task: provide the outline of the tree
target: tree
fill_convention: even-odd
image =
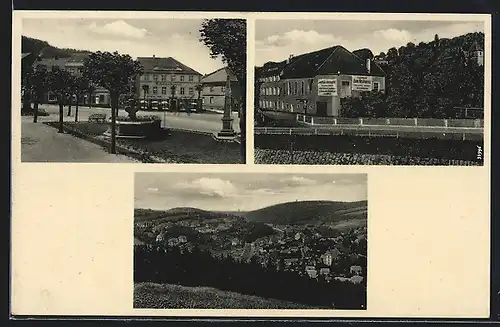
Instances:
[[[55,69],[48,73],[47,77],[48,85],[49,90],[56,94],[57,99],[59,107],[59,128],[58,132],[63,134],[63,119],[64,113],[63,111],[65,102],[67,98],[67,94],[69,91],[69,86],[73,77],[71,74],[66,71],[59,69]]]
[[[74,96],[78,91],[77,78],[76,76],[72,75],[69,81],[68,90],[68,95],[67,93],[68,101],[67,103],[68,105],[67,117],[71,116],[71,112]]]
[[[111,120],[111,144],[110,153],[116,153],[116,119],[120,95],[129,92],[130,82],[143,72],[142,67],[138,61],[133,59],[128,55],[120,54],[116,51],[112,53],[99,51],[89,55],[84,62],[84,74],[89,77],[89,80],[95,84],[103,87],[108,90],[110,94],[112,119]],[[131,120],[136,120],[136,113],[138,108],[134,106],[131,106],[126,109]]]
[[[210,49],[210,53],[213,58],[221,57],[224,63],[227,64],[229,69],[236,77],[240,86],[242,98],[241,97],[240,116],[241,146],[241,155],[243,162],[246,162],[246,65],[246,52],[247,47],[246,40],[246,21],[243,19],[208,19],[203,22],[200,31],[201,36],[199,40]]]
[[[74,79],[74,95],[76,96],[75,111],[75,122],[78,122],[78,115],[79,103],[82,96],[89,93],[89,90],[94,87],[90,84],[88,79],[83,76],[76,76]]]
[[[34,103],[33,114],[33,122],[37,124],[38,112],[38,107],[41,100],[47,90],[47,78],[48,78],[46,70],[35,70],[28,73],[27,77],[30,81],[29,86],[30,84],[30,89],[26,89],[25,92],[31,93],[32,99]]]

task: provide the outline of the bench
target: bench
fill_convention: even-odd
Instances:
[[[106,114],[91,114],[88,119],[88,122],[103,123],[107,122],[106,121]]]

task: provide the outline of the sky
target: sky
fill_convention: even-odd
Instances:
[[[215,173],[211,174],[203,173],[135,173],[135,208],[147,208],[161,210],[166,210],[177,207],[193,207],[208,210],[233,211],[249,211],[280,203],[300,200],[325,200],[350,202],[355,201],[367,200],[367,179],[366,174],[289,174],[277,173],[273,174],[251,173]]]
[[[158,57],[172,57],[203,74],[208,74],[224,66],[220,58],[212,59],[208,48],[199,41],[202,20],[196,19],[69,19],[55,19],[51,18],[35,19],[23,19],[22,35],[46,41],[53,46],[61,48],[70,48],[93,51],[117,51],[121,53],[127,53],[134,58],[139,57],[150,57],[154,55]]]
[[[260,66],[269,61],[281,61],[287,59],[290,54],[297,55],[337,45],[341,45],[351,51],[363,48],[369,48],[375,55],[392,47],[397,48],[410,42],[416,43],[432,41],[436,33],[442,38],[449,38],[477,31],[484,32],[484,23],[475,21],[422,21],[408,20],[404,21],[384,20],[335,20],[256,20],[255,61],[256,66]]]

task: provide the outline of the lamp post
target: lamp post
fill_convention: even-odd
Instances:
[[[229,74],[227,74],[225,94],[224,109],[224,113],[222,119],[222,130],[218,133],[218,137],[228,138],[232,138],[236,136],[236,134],[233,129],[233,119],[231,116],[231,107],[230,103],[231,97],[231,85],[230,78]]]

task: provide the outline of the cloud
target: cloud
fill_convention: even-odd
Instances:
[[[150,192],[157,192],[160,190],[157,188],[148,188],[147,191]]]
[[[305,186],[309,186],[318,184],[316,180],[310,179],[303,177],[298,176],[294,176],[292,177],[283,179],[280,181],[290,187]]]
[[[182,191],[187,192],[192,194],[196,194],[211,197],[217,197],[224,198],[228,197],[233,196],[237,193],[237,189],[230,181],[224,180],[217,178],[208,178],[204,177],[188,182],[183,182],[177,183],[175,187]]]
[[[401,43],[405,43],[409,42],[412,38],[411,33],[405,30],[401,30],[392,28],[388,29],[375,31],[374,34],[373,32],[375,38],[382,38],[399,44]]]
[[[281,47],[299,43],[301,44],[308,45],[329,44],[337,42],[339,39],[330,34],[321,34],[313,30],[307,30],[309,31],[295,29],[290,31],[286,32],[282,35],[272,35],[264,39],[263,44],[268,45]]]
[[[88,25],[88,29],[93,32],[98,34],[112,36],[117,37],[121,37],[139,39],[144,38],[148,33],[147,29],[141,28],[137,28],[133,26],[122,20],[119,20],[99,26],[94,22]]]

